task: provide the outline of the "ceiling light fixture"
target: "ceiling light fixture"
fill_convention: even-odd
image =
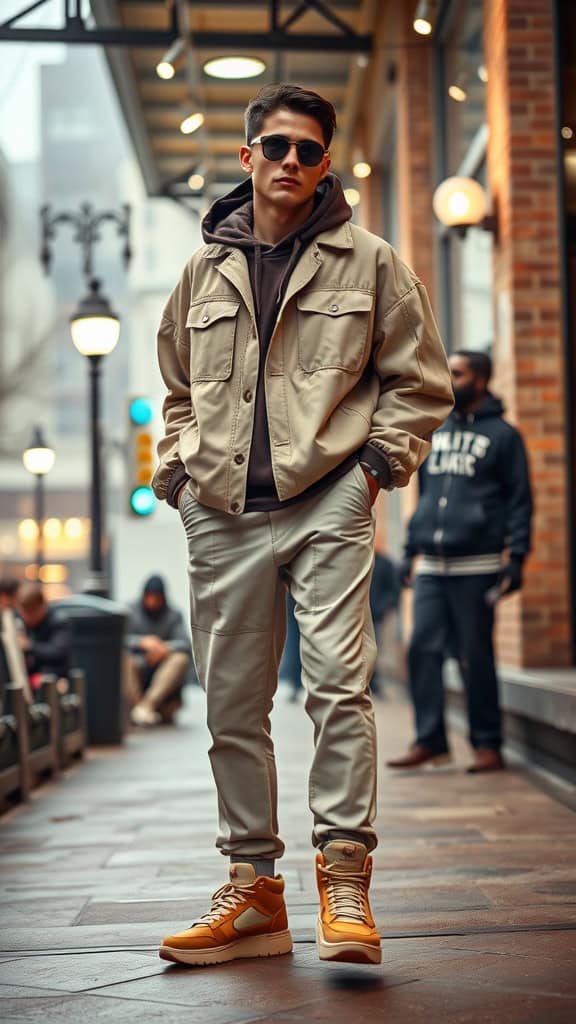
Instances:
[[[561,135],[563,139],[567,141],[571,140],[574,136],[574,130],[568,125],[564,125],[561,129]]]
[[[193,133],[199,129],[205,122],[205,117],[203,113],[199,111],[198,111],[186,116],[182,121],[180,125],[180,132],[183,134],[188,135]]]
[[[488,74],[486,66],[484,64],[480,64],[477,70],[478,79],[485,84],[488,80]]]
[[[431,34],[433,29],[431,7],[429,0],[419,0],[416,9],[413,21],[413,25],[414,31],[421,35],[426,36]]]
[[[360,201],[360,192],[356,188],[351,187],[344,189],[344,196],[348,204],[352,207],[354,207],[358,205]]]
[[[199,172],[194,172],[187,180],[187,184],[191,191],[198,191],[202,189],[205,183],[205,178],[203,174]]]
[[[458,75],[455,81],[449,86],[448,91],[450,98],[459,103],[466,101],[468,96],[467,87],[467,76],[462,72],[458,74]]]
[[[369,177],[372,172],[372,167],[367,161],[360,159],[354,163],[352,170],[354,177],[361,179]]]
[[[156,66],[156,73],[158,77],[164,80],[169,80],[174,77],[177,65],[184,56],[185,44],[181,38],[176,38],[162,58]]]
[[[211,59],[204,63],[203,69],[207,76],[224,79],[241,79],[259,77],[266,69],[266,63],[259,58],[236,55]]]

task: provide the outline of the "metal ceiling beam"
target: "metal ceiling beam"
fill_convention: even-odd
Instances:
[[[355,32],[325,6],[324,0],[304,0],[283,25],[278,23],[277,10],[278,4],[270,0],[272,30],[268,32],[194,32],[189,35],[189,44],[197,49],[218,49],[222,50],[257,49],[297,51],[328,50],[340,52],[370,52],[372,38]],[[55,29],[15,27],[17,22],[45,4],[46,0],[34,0],[30,4],[0,24],[0,41],[25,42],[62,42],[74,45],[93,45],[166,48],[179,36],[185,37],[175,17],[179,4],[172,6],[171,24],[164,30],[126,28],[120,25],[91,27],[86,25],[82,17],[80,0],[62,0],[62,13],[63,27]],[[321,34],[289,33],[287,27],[311,9],[339,30],[334,34]]]
[[[367,35],[293,34],[278,31],[274,33],[240,33],[194,32],[192,42],[196,49],[209,49],[239,51],[247,49],[259,49],[288,52],[328,51],[342,53],[371,53],[372,39]],[[142,48],[168,48],[174,38],[169,31],[139,30],[120,28],[86,28],[75,25],[58,29],[34,28],[14,28],[1,25],[0,30],[0,42],[25,42],[32,43],[59,42],[71,45],[100,45]]]

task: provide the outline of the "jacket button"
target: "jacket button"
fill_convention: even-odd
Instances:
[[[329,311],[334,313],[339,311],[339,306],[336,304],[331,304],[329,307]]]
[[[245,457],[243,454],[239,453],[234,456],[234,462],[238,465],[242,465],[245,461]]]
[[[238,502],[234,501],[231,505],[231,511],[236,513],[240,511],[240,505]]]
[[[441,498],[440,496],[438,503],[439,507],[444,508],[446,507],[448,503],[448,499],[446,496],[442,496]]]
[[[209,320],[209,316],[210,315],[206,314],[202,317],[202,323],[207,323]]]
[[[248,389],[248,390],[245,391],[243,395],[244,401],[248,403],[252,401],[253,396],[252,391]]]

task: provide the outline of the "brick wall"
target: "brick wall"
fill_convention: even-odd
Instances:
[[[397,70],[397,94],[398,98],[397,127],[400,242],[400,255],[415,271],[426,286],[432,299],[435,292],[435,248],[431,204],[434,187],[433,116],[433,67],[431,43],[425,38],[417,36],[412,27],[413,11],[410,4],[404,4],[402,32],[405,46],[399,50]]]
[[[485,0],[485,59],[488,72],[487,113],[489,127],[488,170],[491,191],[499,208],[500,238],[494,257],[494,296],[496,317],[495,366],[495,390],[505,398],[510,417],[523,433],[529,451],[536,504],[533,554],[529,560],[525,591],[502,606],[498,636],[499,658],[504,663],[525,666],[565,666],[571,664],[569,607],[568,544],[566,521],[568,476],[564,429],[566,410],[564,390],[566,379],[562,336],[557,189],[553,23],[550,0]]]

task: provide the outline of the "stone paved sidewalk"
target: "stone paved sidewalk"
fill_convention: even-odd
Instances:
[[[189,969],[166,965],[157,958],[157,943],[164,933],[183,927],[206,908],[208,894],[224,881],[226,861],[214,851],[215,799],[208,766],[203,694],[193,689],[179,728],[132,734],[122,750],[91,751],[85,764],[35,794],[30,807],[11,812],[0,821],[1,914],[0,1017],[3,1022],[43,1022],[207,1024],[254,1021],[283,1023],[335,1021],[425,1024],[504,1021],[508,1024],[572,1024],[576,1019],[576,821],[574,813],[531,785],[520,771],[478,778],[464,774],[468,753],[462,741],[455,741],[455,765],[401,776],[382,770],[373,899],[376,918],[384,938],[382,967],[319,964],[312,939],[316,904],[306,786],[312,732],[302,707],[288,703],[281,689],[273,722],[280,770],[280,818],[287,849],[283,864],[295,954],[268,961],[244,961],[209,969]],[[410,735],[410,712],[397,698],[378,702],[380,760],[403,749]]]

